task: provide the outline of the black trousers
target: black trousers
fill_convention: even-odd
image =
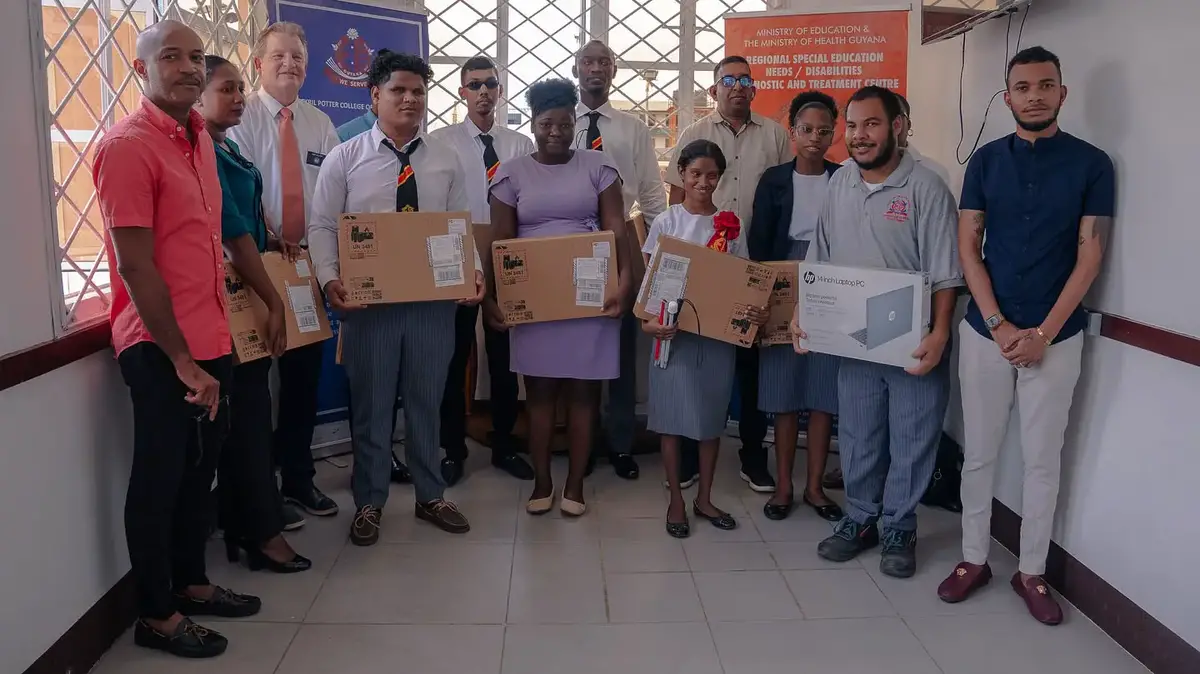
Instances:
[[[138,595],[140,617],[164,621],[175,613],[172,590],[206,583],[205,550],[212,508],[211,487],[229,420],[228,396],[233,359],[229,356],[198,364],[221,383],[222,401],[216,421],[208,420],[208,411],[185,402],[186,390],[165,353],[154,343],[145,342],[126,348],[117,359],[131,396],[134,420],[134,453],[124,513],[127,543]]]
[[[283,494],[303,494],[312,489],[315,470],[311,447],[317,412],[317,397],[325,344],[319,342],[314,344],[287,351],[278,360],[280,387],[278,422],[274,435],[274,461],[280,468]]]
[[[767,467],[767,452],[764,444],[767,428],[767,416],[758,409],[759,352],[757,348],[738,348],[736,354],[735,373],[739,397],[739,435],[742,445],[739,454],[743,467]],[[684,437],[682,447],[684,465],[690,467],[698,466],[698,442]]]
[[[478,307],[459,307],[456,317],[456,339],[455,352],[451,363],[441,410],[441,442],[448,458],[461,461],[467,458],[465,401],[462,388],[471,347],[474,342]],[[517,417],[519,392],[518,376],[510,370],[510,346],[508,333],[495,331],[484,325],[484,337],[490,383],[490,405],[492,416],[492,447],[494,456],[501,456],[514,451],[512,436]]]
[[[283,527],[282,502],[275,479],[271,448],[272,435],[269,378],[272,362],[269,357],[234,366],[230,396],[230,430],[222,451],[218,466],[218,484],[219,524],[229,540],[242,539],[254,544],[261,544],[281,533]]]

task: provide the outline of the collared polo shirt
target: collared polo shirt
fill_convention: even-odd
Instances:
[[[958,215],[953,196],[940,177],[905,153],[897,169],[883,183],[873,190],[863,181],[861,171],[856,164],[847,165],[835,172],[830,180],[826,201],[818,222],[816,236],[817,260],[839,265],[924,272],[928,274],[933,292],[965,285],[957,248],[957,229]]]
[[[746,237],[751,224],[754,197],[759,180],[767,169],[792,160],[794,156],[791,142],[785,129],[776,122],[752,112],[750,118],[737,132],[717,112],[690,125],[679,137],[666,172],[666,183],[682,189],[682,179],[676,167],[680,151],[690,142],[701,139],[712,141],[719,146],[726,159],[727,167],[714,194],[714,201],[719,210],[733,211],[738,217],[743,229],[741,236]]]
[[[262,206],[263,183],[261,174],[251,161],[242,156],[236,142],[226,138],[225,145],[214,143],[222,195],[222,239],[231,240],[247,234],[252,237],[260,254],[266,250],[267,235]]]
[[[105,243],[108,259],[116,264],[110,230],[127,226],[152,229],[155,264],[169,292],[176,320],[194,360],[212,360],[231,353],[231,337],[226,315],[223,254],[221,246],[222,197],[212,140],[201,116],[192,110],[187,121],[195,142],[190,144],[184,127],[144,97],[139,107],[109,130],[98,144],[92,175],[105,228]],[[111,286],[110,320],[114,348],[118,355],[131,345],[153,340],[123,282],[115,278]]]
[[[347,141],[361,134],[369,131],[374,125],[378,118],[372,111],[368,110],[366,113],[347,122],[337,128],[336,132],[341,142]]]
[[[597,123],[603,142],[603,151],[615,165],[622,181],[622,193],[626,220],[630,219],[635,205],[647,223],[651,223],[667,206],[666,193],[650,129],[643,120],[629,113],[617,110],[608,101],[593,111],[581,102],[576,106],[576,122],[573,148],[578,149],[590,149],[587,145],[587,134],[590,122],[588,115],[593,112],[598,113]]]
[[[985,212],[984,260],[1001,314],[1016,327],[1024,329],[1036,328],[1045,320],[1063,290],[1077,262],[1080,219],[1086,216],[1111,217],[1115,214],[1115,178],[1113,164],[1105,152],[1061,130],[1053,136],[1030,143],[1014,134],[987,144],[974,155],[966,171],[960,205],[962,209]],[[1058,342],[1069,338],[1086,328],[1086,313],[1078,306],[1055,338]],[[980,335],[991,337],[977,304],[972,298],[966,318]]]

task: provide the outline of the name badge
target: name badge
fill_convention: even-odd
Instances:
[[[327,155],[311,151],[307,153],[306,163],[311,166],[320,167],[325,159]]]

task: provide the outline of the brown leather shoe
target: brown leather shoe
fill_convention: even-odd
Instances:
[[[1040,622],[1046,625],[1059,625],[1063,620],[1063,611],[1053,596],[1048,585],[1042,577],[1033,577],[1026,581],[1022,580],[1019,571],[1011,578],[1011,584],[1015,592],[1022,597],[1031,615]]]
[[[448,501],[440,499],[425,503],[417,503],[415,509],[416,518],[426,521],[449,533],[460,534],[467,533],[470,529],[469,523],[463,514],[458,509],[456,505]]]
[[[938,598],[947,603],[958,603],[964,601],[977,590],[988,584],[993,576],[989,564],[978,565],[962,562],[956,566],[953,572],[938,586]]]
[[[380,523],[382,514],[380,510],[371,506],[364,506],[358,510],[352,523],[350,535],[350,542],[357,546],[371,546],[378,542],[380,534]]]

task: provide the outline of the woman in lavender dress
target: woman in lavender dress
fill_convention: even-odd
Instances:
[[[550,468],[550,448],[558,397],[565,397],[568,404],[569,470],[560,505],[562,513],[576,516],[584,514],[583,482],[600,401],[601,382],[619,376],[620,316],[632,293],[620,181],[616,168],[601,151],[573,150],[575,111],[578,100],[575,85],[565,80],[548,80],[533,85],[527,94],[537,152],[504,162],[497,171],[490,188],[491,218],[497,239],[557,236],[607,230],[616,235],[618,294],[605,300],[604,317],[512,326],[510,333],[512,372],[524,375],[530,428],[529,447],[535,470],[535,485],[526,510],[532,514],[544,514],[552,509],[555,497]],[[485,318],[493,328],[504,331],[503,317],[495,301],[494,286],[485,306]]]

